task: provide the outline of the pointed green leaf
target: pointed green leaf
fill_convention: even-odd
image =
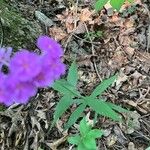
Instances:
[[[89,150],[87,149],[86,148],[82,142],[78,145],[77,150]]]
[[[75,62],[75,60],[71,65],[70,69],[69,67],[68,77],[67,75],[67,80],[71,85],[76,86],[78,78],[77,66]]]
[[[88,134],[88,133],[91,129],[91,127],[87,122],[85,116],[80,122],[80,132],[82,137],[83,135],[83,137]]]
[[[118,12],[123,4],[124,4],[125,0],[111,0],[110,3],[114,10],[115,8]]]
[[[83,139],[83,143],[86,148],[86,150],[88,149],[91,150],[96,150],[96,142],[94,138],[86,137],[87,138]]]
[[[53,126],[56,122],[62,115],[69,107],[73,102],[73,100],[72,100],[70,95],[64,95],[60,100],[57,105],[54,113],[54,119],[52,124]]]
[[[68,142],[71,144],[78,145],[81,141],[81,137],[78,135],[73,136],[68,138]]]
[[[79,92],[75,89],[75,87],[71,85],[71,84],[64,80],[59,80],[55,81],[55,82],[52,87],[53,89],[58,91],[63,94],[77,96],[81,97],[79,96],[81,96]]]
[[[84,110],[86,106],[86,104],[84,103],[82,104],[80,104],[76,110],[72,113],[68,121],[65,126],[65,130],[72,126],[80,116],[81,114]]]
[[[114,120],[119,121],[121,120],[118,114],[109,107],[106,102],[105,102],[101,100],[95,99],[90,97],[86,97],[86,101],[89,106],[95,111],[99,114],[110,118]]]
[[[87,135],[87,137],[89,137],[90,139],[90,137],[95,139],[96,138],[100,138],[103,134],[102,130],[96,129],[92,129],[94,130],[89,131]]]
[[[102,83],[95,88],[91,95],[91,97],[95,97],[102,94],[115,80],[117,76],[115,75],[111,77],[110,78],[103,81],[102,82]]]
[[[114,110],[115,110],[121,113],[125,112],[126,113],[130,112],[130,111],[119,106],[109,102],[106,102],[108,106]]]
[[[97,0],[97,1],[95,5],[95,10],[98,11],[102,9],[104,5],[109,1],[107,0]]]

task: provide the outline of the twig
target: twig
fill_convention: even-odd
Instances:
[[[1,48],[3,46],[4,36],[4,32],[3,28],[2,19],[0,17],[0,24],[2,33],[1,33],[0,46]]]
[[[54,142],[49,144],[50,148],[53,150],[57,150],[57,147],[66,141],[68,137],[68,135],[64,135],[63,137]]]
[[[149,24],[147,36],[147,48],[146,49],[148,53],[150,46],[150,12],[148,8],[146,7],[148,6],[142,5],[145,9],[148,15],[149,20]]]
[[[88,28],[87,27],[85,23],[84,24],[85,28],[88,35],[91,43],[92,55],[94,56],[95,55],[94,46],[92,42],[92,40],[89,34]],[[94,67],[97,75],[100,81],[102,81],[102,79],[98,71],[97,66],[95,60],[93,60]]]
[[[73,36],[79,39],[84,41],[84,42],[97,45],[102,44],[99,42],[95,42],[91,41],[93,42],[83,39],[84,38],[81,38],[75,34],[73,32]]]

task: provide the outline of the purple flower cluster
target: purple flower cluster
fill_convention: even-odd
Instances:
[[[4,49],[6,48],[0,48],[0,70],[1,69],[3,65],[7,65],[10,72],[6,73],[0,72],[0,103],[2,103],[8,106],[12,105],[13,103],[17,103],[26,104],[29,100],[29,98],[33,96],[37,93],[37,88],[42,88],[53,85],[54,80],[60,79],[58,78],[65,73],[65,66],[61,61],[61,56],[63,56],[63,51],[60,45],[54,40],[46,36],[40,36],[37,41],[37,45],[38,47],[41,51],[41,55],[35,54],[37,53],[29,52],[28,50],[22,49],[18,52],[16,52],[11,58],[11,53],[12,49],[10,48]]]

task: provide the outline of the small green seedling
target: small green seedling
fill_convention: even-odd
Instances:
[[[109,2],[111,3],[109,4],[113,7],[112,8],[117,10],[118,12],[122,6],[125,2],[126,1],[127,1],[131,3],[133,3],[134,0],[97,0],[96,4],[95,5],[95,9],[96,11],[100,11],[103,7],[103,6]]]
[[[101,138],[101,137],[103,134],[102,130],[96,129],[92,129],[91,125],[87,122],[85,117],[81,120],[79,128],[80,132],[80,134],[75,134],[77,135],[68,138],[68,142],[71,144],[77,145],[77,150],[95,150],[97,149],[96,142],[96,138]]]
[[[84,37],[86,40],[90,40],[88,39],[94,40],[95,38],[99,38],[103,36],[103,32],[101,31],[95,31],[87,33],[86,33]]]
[[[70,68],[68,73],[67,80],[62,79],[60,80],[55,81],[54,86],[53,84],[53,89],[63,94],[63,96],[58,103],[55,109],[53,122],[50,129],[53,127],[56,122],[64,113],[71,105],[75,104],[78,106],[70,116],[68,121],[65,125],[65,130],[71,127],[81,115],[87,107],[89,107],[94,111],[96,115],[100,115],[111,118],[112,119],[116,121],[121,121],[120,115],[116,112],[128,112],[127,110],[122,108],[122,107],[116,105],[108,102],[106,102],[102,99],[96,98],[98,97],[116,80],[117,76],[118,75],[115,75],[106,80],[102,81],[101,84],[96,87],[93,91],[90,96],[82,96],[78,90],[77,89],[78,74],[77,70],[77,66],[75,62],[73,62]]]
[[[136,5],[133,5],[129,7],[121,12],[121,17],[128,17],[128,15],[130,15],[135,12],[137,8]]]

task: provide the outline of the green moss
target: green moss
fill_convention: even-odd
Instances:
[[[33,46],[28,43],[34,43],[37,36],[41,33],[41,29],[36,22],[33,22],[26,19],[20,14],[20,12],[13,8],[5,2],[3,1],[5,0],[0,0],[0,17],[2,21],[4,33],[4,41],[3,45],[7,46],[11,46],[17,49],[24,47],[31,47]]]

